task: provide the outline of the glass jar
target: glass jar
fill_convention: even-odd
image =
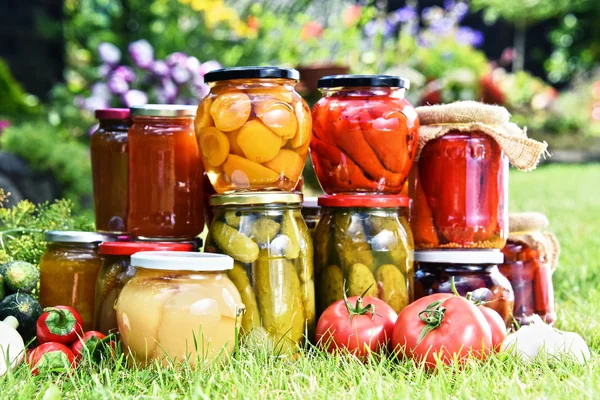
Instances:
[[[102,234],[91,232],[63,231],[49,231],[45,237],[47,247],[40,260],[40,286],[39,301],[42,308],[63,305],[74,307],[82,317],[85,331],[93,329],[93,322],[96,280],[102,264],[102,258],[97,252],[98,243],[116,240],[116,236]]]
[[[115,242],[106,242],[99,245],[98,252],[103,258],[102,266],[98,274],[95,293],[94,329],[107,335],[117,330],[117,324],[115,308],[115,303],[123,287],[135,274],[136,270],[131,264],[130,257],[137,252],[148,251],[169,251],[190,252],[194,249],[192,245],[183,243]]]
[[[128,200],[128,131],[130,124],[129,109],[100,109],[95,111],[95,115],[99,122],[99,128],[92,134],[90,142],[90,148],[92,167],[96,229],[100,232],[108,232],[121,233],[126,231]]]
[[[297,345],[303,343],[305,334],[311,339],[315,326],[315,305],[313,271],[313,249],[310,235],[300,213],[301,195],[289,193],[258,192],[211,196],[211,203],[214,207],[214,216],[206,242],[205,251],[227,254],[235,260],[233,269],[227,272],[240,292],[246,311],[242,319],[242,332],[246,345],[264,347],[285,353],[297,351]]]
[[[414,169],[411,181],[411,192],[413,200],[411,211],[411,225],[415,239],[415,246],[419,249],[452,248],[467,248],[500,249],[505,245],[508,232],[508,159],[496,141],[490,136],[474,132],[450,132],[425,144]]]
[[[134,277],[125,284],[117,300],[116,311],[118,326],[125,353],[133,356],[137,362],[146,365],[156,359],[164,365],[170,365],[171,361],[181,362],[187,358],[191,366],[220,357],[228,357],[234,349],[236,331],[240,324],[240,315],[243,309],[239,293],[225,272],[233,267],[233,259],[222,255],[165,251],[161,252],[141,252],[131,256],[131,264],[137,271]]]
[[[400,194],[407,178],[417,151],[419,134],[419,120],[415,109],[404,97],[405,90],[409,88],[409,81],[399,77],[382,75],[340,75],[321,78],[317,83],[324,96],[315,104],[312,111],[314,128],[310,148],[312,161],[317,177],[324,192],[331,194],[354,192],[363,192],[385,194]]]
[[[465,296],[471,291],[473,299],[484,302],[486,306],[498,312],[508,327],[512,324],[512,313],[514,301],[513,289],[509,281],[500,272],[497,265],[503,262],[503,254],[499,251],[463,251],[443,250],[441,251],[419,251],[415,252],[416,269],[415,274],[415,299],[436,293],[452,293],[451,282],[453,277],[458,295]]]
[[[131,107],[133,123],[129,131],[129,206],[128,231],[134,236],[140,238],[157,238],[162,239],[193,238],[202,232],[204,225],[203,200],[204,184],[203,166],[194,133],[193,122],[196,107],[176,105],[147,105]]]
[[[322,214],[322,210],[318,203],[318,198],[314,197],[305,198],[303,202],[301,211],[302,215],[311,235],[313,235],[315,231]]]
[[[195,124],[195,129],[209,178],[217,193],[250,190],[276,190],[291,191],[297,184],[306,160],[312,129],[312,122],[309,108],[302,98],[295,92],[294,87],[299,78],[298,72],[292,69],[271,67],[238,67],[211,71],[204,76],[204,81],[210,85],[210,92],[199,104]]]
[[[365,295],[379,298],[387,303],[398,313],[413,300],[413,241],[405,211],[409,202],[408,197],[394,196],[326,195],[319,198],[319,203],[323,208],[323,214],[314,234],[315,252],[315,278],[317,298],[317,311],[319,316],[329,305],[344,297],[344,284],[347,297]]]

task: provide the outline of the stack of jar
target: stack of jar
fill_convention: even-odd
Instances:
[[[419,119],[414,109],[403,96],[410,83],[401,77],[381,75],[340,75],[324,77],[317,82],[323,96],[313,108],[313,136],[311,142],[311,156],[316,175],[325,194],[317,200],[323,212],[314,233],[315,251],[315,279],[317,294],[317,315],[321,313],[331,304],[347,296],[364,296],[378,297],[399,312],[413,300],[413,238],[408,222],[409,198],[401,193],[414,160],[418,143]]]

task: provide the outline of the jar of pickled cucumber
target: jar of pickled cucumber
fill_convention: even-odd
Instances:
[[[310,198],[305,198],[302,204],[302,208],[301,212],[305,222],[311,234],[313,234],[320,219],[322,214],[322,210],[318,203],[318,198],[314,197],[308,197]]]
[[[497,266],[503,262],[503,254],[496,250],[432,250],[415,252],[415,299],[436,293],[452,293],[452,278],[454,278],[455,287],[459,295],[465,296],[470,292],[474,300],[483,302],[486,306],[497,311],[508,326],[512,324],[512,315],[514,300],[514,292],[510,283],[500,272]]]
[[[136,270],[131,264],[130,257],[137,252],[148,251],[183,251],[188,252],[193,251],[194,247],[188,243],[139,242],[106,242],[99,245],[98,252],[103,258],[103,262],[99,272],[96,284],[95,299],[94,329],[108,335],[109,333],[117,330],[115,303],[123,287],[135,274]]]
[[[298,72],[292,69],[271,67],[238,67],[211,71],[204,76],[204,81],[210,85],[210,92],[201,102],[196,113],[195,131],[209,178],[217,193],[251,190],[275,190],[292,191],[297,184],[306,160],[312,129],[310,109],[293,88],[300,78]]]
[[[323,214],[314,234],[315,252],[315,276],[318,316],[334,302],[343,298],[345,288],[346,296],[358,296],[363,295],[380,298],[398,312],[411,302],[413,297],[413,240],[407,218],[408,197],[385,195],[326,195],[319,198],[318,202],[323,208]]]
[[[277,352],[294,352],[307,336],[312,337],[315,325],[315,305],[313,271],[313,249],[310,234],[300,214],[302,195],[291,193],[263,192],[246,193],[212,196],[210,202],[214,209],[214,215],[206,242],[205,251],[227,254],[235,260],[233,269],[227,273],[240,292],[246,310],[242,320],[242,332],[246,346],[264,346]]]
[[[233,267],[233,261],[230,257],[212,254],[166,251],[162,252],[140,252],[131,256],[131,264],[137,271],[134,277],[125,284],[117,300],[116,309],[117,322],[125,353],[133,356],[137,362],[146,365],[155,359],[164,365],[170,365],[171,361],[180,362],[186,359],[192,365],[227,356],[234,350],[236,331],[239,327],[243,310],[239,292],[225,273]]]

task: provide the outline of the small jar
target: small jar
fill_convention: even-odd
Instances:
[[[45,237],[47,247],[40,260],[40,287],[39,302],[42,307],[53,307],[57,305],[64,305],[74,307],[82,317],[85,331],[93,329],[93,322],[96,282],[102,263],[102,258],[97,252],[98,243],[116,240],[116,236],[107,235],[91,232],[65,231],[49,231]]]
[[[409,87],[409,81],[400,77],[383,75],[338,75],[321,78],[317,83],[324,96],[314,105],[312,112],[314,128],[314,134],[311,143],[311,157],[316,175],[324,192],[331,194],[358,192],[385,194],[400,194],[407,178],[417,151],[419,136],[419,120],[415,109],[404,97],[404,93]]]
[[[415,275],[415,299],[437,293],[452,293],[451,281],[453,277],[457,293],[462,296],[466,296],[470,291],[474,300],[482,301],[488,307],[498,312],[508,327],[512,324],[512,313],[514,301],[513,289],[509,281],[500,272],[497,265],[503,262],[503,254],[499,251],[455,251],[451,250],[435,251],[415,251],[416,268]]]
[[[228,278],[226,272],[233,267],[233,259],[222,255],[165,251],[161,252],[141,252],[131,256],[131,264],[137,271],[134,277],[125,284],[117,300],[116,311],[118,326],[125,353],[133,356],[137,362],[145,366],[155,359],[164,365],[187,360],[192,366],[221,357],[227,357],[232,353],[243,307],[239,293],[234,285]]]
[[[195,113],[195,107],[178,105],[147,105],[131,107],[133,123],[129,131],[129,205],[128,230],[132,236],[143,239],[147,238],[164,239],[191,239],[200,234],[204,227],[203,197],[204,189],[204,171],[197,143],[195,139],[193,124]]]
[[[95,111],[95,115],[99,122],[99,128],[91,135],[90,145],[94,198],[96,229],[100,232],[122,233],[127,231],[128,187],[128,130],[130,126],[129,109],[100,109]]]
[[[314,197],[304,198],[301,211],[302,215],[311,235],[315,233],[313,232],[315,231],[322,214],[322,208],[318,204],[318,198]]]
[[[454,131],[446,134],[425,144],[412,172],[410,193],[413,200],[411,211],[411,224],[417,249],[455,248],[502,249],[506,241],[508,233],[508,159],[498,144],[490,135],[474,132],[460,132]]]
[[[227,254],[235,260],[233,269],[227,272],[240,292],[247,310],[242,319],[242,331],[245,345],[259,346],[285,353],[296,351],[306,335],[312,337],[316,321],[313,273],[313,251],[311,237],[300,213],[301,195],[292,193],[256,192],[211,196],[215,216],[210,226],[205,251]]]
[[[130,257],[137,252],[148,251],[167,251],[192,252],[194,247],[190,244],[181,243],[117,242],[106,242],[99,245],[98,252],[103,258],[102,266],[99,272],[96,285],[95,298],[94,329],[107,335],[117,330],[117,324],[115,308],[116,301],[123,287],[135,274],[136,270],[131,264]]]
[[[211,71],[204,76],[204,81],[210,85],[210,93],[200,102],[195,122],[195,128],[198,141],[209,178],[217,193],[251,190],[273,190],[292,191],[298,182],[307,157],[312,129],[312,122],[309,107],[294,89],[299,77],[298,71],[292,69],[271,67],[238,67]]]
[[[344,297],[344,288],[347,296],[358,296],[365,295],[379,298],[389,304],[398,313],[413,300],[413,241],[406,215],[406,211],[409,201],[408,197],[394,196],[327,195],[319,198],[319,203],[323,208],[323,214],[314,234],[315,252],[315,276],[317,299],[317,311],[319,315],[331,304]]]

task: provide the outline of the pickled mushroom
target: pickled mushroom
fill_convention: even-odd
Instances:
[[[250,116],[251,110],[251,103],[249,98],[245,93],[239,92],[224,92],[215,98],[210,108],[210,113],[214,121],[215,126],[222,131],[228,132],[238,129],[244,125]]]

